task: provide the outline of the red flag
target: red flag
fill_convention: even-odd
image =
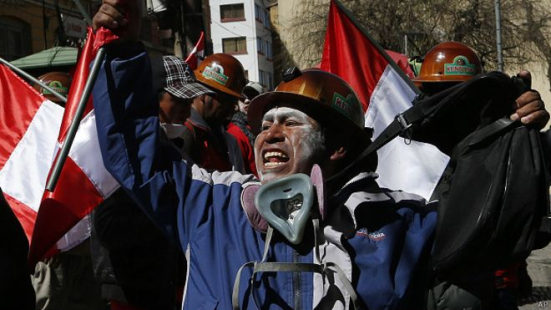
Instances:
[[[95,126],[95,116],[92,110],[93,106],[91,97],[87,103],[85,115],[82,119],[76,136],[55,188],[54,192],[44,191],[44,192],[36,220],[29,253],[29,262],[31,266],[48,254],[51,254],[57,241],[106,198],[119,186],[105,169],[102,161]],[[58,146],[63,144],[83,93],[89,73],[89,67],[100,47],[117,38],[110,31],[101,29],[95,34],[89,28],[87,41],[78,61],[77,67],[69,93],[58,137]]]
[[[189,54],[185,61],[187,62],[190,67],[194,70],[196,70],[200,62],[200,59],[204,57],[204,47],[205,43],[204,32],[201,32],[200,37],[198,41],[193,49]]]
[[[415,75],[409,63],[408,57],[405,55],[397,52],[386,50],[385,51],[392,59],[397,65],[406,74],[408,78],[413,78],[416,76]]]
[[[374,138],[392,121],[396,115],[410,107],[415,94],[416,89],[404,73],[391,58],[368,34],[355,20],[353,16],[337,0],[332,0],[329,13],[321,69],[331,72],[341,77],[351,85],[358,95],[366,112],[365,119],[367,127],[374,127]],[[380,175],[378,181],[381,186],[395,189],[399,189],[418,194],[428,199],[440,177],[449,159],[437,150],[434,146],[413,141],[410,145],[405,145],[403,141],[396,139],[378,151],[380,162],[377,171]]]
[[[21,224],[29,240],[31,239],[37,214],[49,169],[52,161],[58,132],[63,113],[63,108],[45,99],[34,89],[5,66],[0,65],[0,121],[0,187],[4,190],[4,195]]]

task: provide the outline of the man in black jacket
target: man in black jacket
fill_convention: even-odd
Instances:
[[[498,270],[494,274],[493,270],[470,272],[462,272],[460,276],[444,276],[440,275],[434,279],[434,285],[429,294],[429,303],[426,309],[495,309],[506,310],[517,309],[516,300],[521,282],[517,276],[524,274],[530,285],[529,278],[526,273],[526,265],[523,261],[511,264]],[[422,91],[421,97],[433,97],[457,85],[470,80],[483,73],[482,63],[477,54],[471,47],[459,42],[443,42],[434,47],[425,55],[419,76],[413,79]],[[517,110],[510,118],[515,121],[519,119],[522,123],[541,128],[549,119],[546,111],[542,109],[543,103],[538,92],[532,90],[524,92],[517,100],[515,107],[499,106],[504,110]],[[462,104],[463,111],[472,111],[477,113],[461,115],[456,115],[445,124],[449,128],[453,128],[467,131],[473,129],[473,124],[478,124],[480,119],[471,117],[476,114],[490,113],[483,106]],[[434,144],[449,155],[454,147],[459,142],[440,132],[432,135]],[[525,83],[530,83],[530,72],[524,71],[519,74]],[[529,102],[531,103],[523,106],[518,102]],[[460,223],[460,219],[452,218],[455,222]]]

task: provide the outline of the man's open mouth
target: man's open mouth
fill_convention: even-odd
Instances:
[[[269,151],[264,154],[264,166],[269,168],[270,167],[275,167],[284,164],[289,161],[289,158],[285,153],[277,151]]]

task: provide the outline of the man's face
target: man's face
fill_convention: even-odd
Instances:
[[[214,119],[220,122],[223,122],[230,119],[236,108],[238,99],[225,93],[216,90],[216,96],[212,97],[207,95],[206,94],[204,104],[205,104],[204,111],[204,115],[205,119]]]
[[[319,124],[313,119],[304,113],[298,110],[286,107],[278,108],[276,107],[267,112],[263,118],[262,125],[262,129],[255,141],[255,161],[261,182],[264,184],[270,181],[286,176],[297,173],[302,173],[309,174],[313,165],[323,154],[325,148],[323,135]]]
[[[188,99],[182,99],[175,96],[165,91],[160,100],[159,105],[160,106],[159,115],[160,121],[163,123],[183,123],[190,115],[191,104],[192,100]]]
[[[238,104],[239,106],[239,110],[244,113],[247,114],[248,112],[248,110],[251,100],[247,99],[243,99],[243,101],[239,100]]]

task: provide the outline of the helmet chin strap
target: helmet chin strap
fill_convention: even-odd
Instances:
[[[321,274],[325,283],[327,273],[336,273],[350,297],[355,309],[365,308],[359,299],[351,283],[341,269],[334,262],[315,263],[267,262],[268,254],[272,237],[275,229],[280,233],[290,242],[294,244],[299,244],[303,241],[304,231],[310,218],[312,220],[314,232],[314,253],[316,262],[321,262],[319,246],[319,239],[321,235],[320,224],[320,218],[324,219],[324,197],[323,180],[319,166],[315,165],[309,178],[306,174],[295,174],[269,183],[258,188],[254,188],[244,192],[243,199],[244,208],[251,223],[257,230],[266,232],[266,238],[263,256],[261,262],[253,261],[244,264],[239,270],[236,277],[232,294],[232,303],[233,309],[240,309],[239,302],[239,290],[242,272],[244,268],[254,268],[249,283],[251,294],[257,307],[261,309],[255,290],[256,274],[268,272],[313,272]],[[258,213],[251,211],[250,199],[254,192],[254,205]],[[314,203],[317,201],[319,213],[313,210]]]

